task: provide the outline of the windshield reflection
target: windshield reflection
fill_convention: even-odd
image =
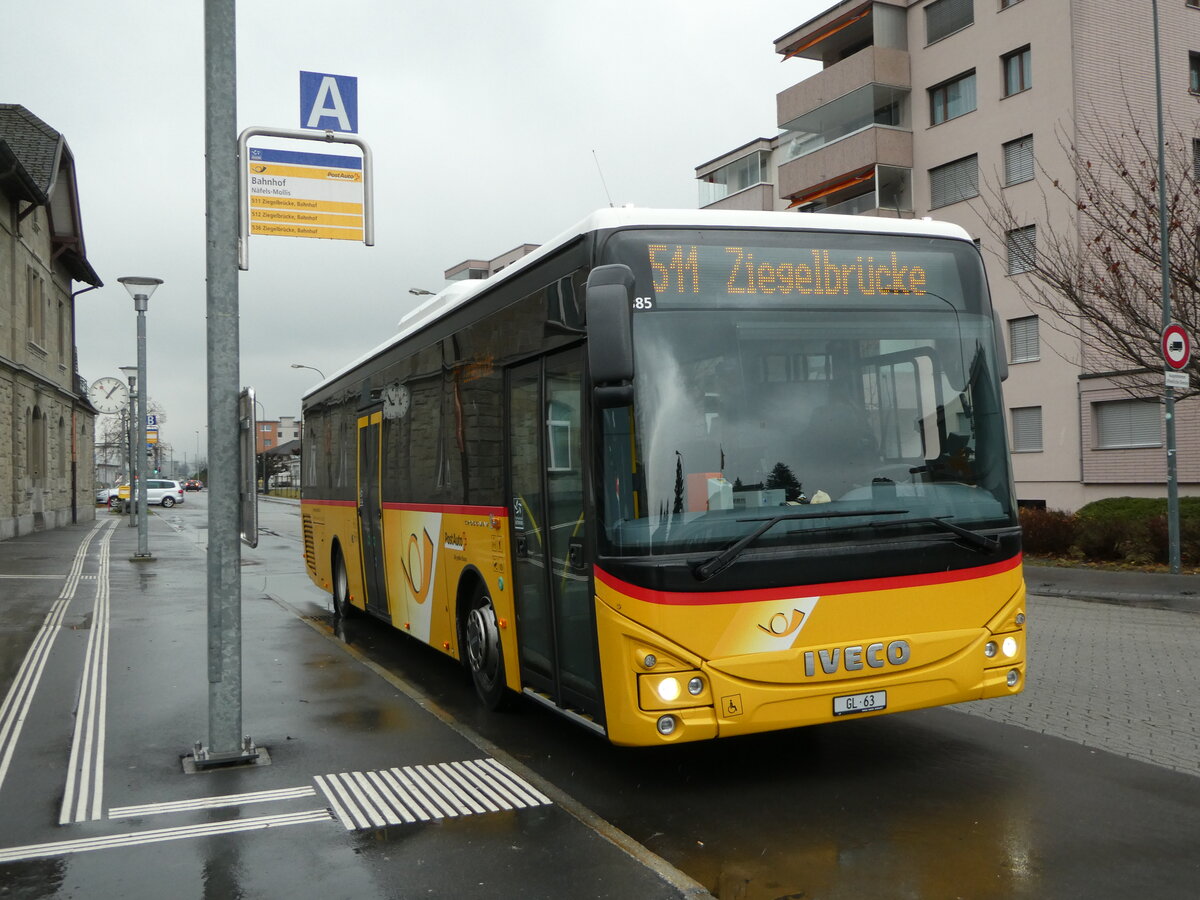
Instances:
[[[869,527],[847,511],[903,509],[915,521],[938,517],[963,523],[1003,524],[1011,515],[1003,425],[998,401],[989,319],[956,311],[947,304],[939,309],[869,311],[739,310],[668,310],[635,317],[637,411],[606,410],[603,506],[609,549],[621,553],[671,553],[723,547],[790,508],[815,515],[790,516],[763,536],[758,543],[845,540],[847,530]]]

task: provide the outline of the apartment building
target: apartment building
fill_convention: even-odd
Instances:
[[[1161,390],[1131,390],[1112,357],[1106,358],[1021,289],[1038,254],[1049,252],[1049,234],[1076,243],[1092,238],[1077,213],[1078,186],[1070,160],[1092,154],[1098,143],[1126,134],[1155,135],[1154,41],[1150,4],[1099,0],[844,0],[774,41],[777,55],[820,62],[822,69],[777,95],[777,135],[752,139],[696,168],[701,207],[788,210],[890,217],[929,216],[961,224],[980,243],[1010,360],[1005,394],[1017,492],[1023,502],[1071,510],[1102,496],[1164,496],[1167,471]],[[1200,3],[1196,0],[1159,0],[1163,95],[1168,134],[1180,135],[1195,153],[1195,179],[1200,176]],[[1200,493],[1200,412],[1194,399],[1176,404],[1177,476],[1181,495]]]

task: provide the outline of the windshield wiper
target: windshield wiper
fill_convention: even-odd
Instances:
[[[819,512],[801,512],[778,515],[765,520],[753,519],[740,519],[736,521],[763,521],[760,526],[709,560],[696,566],[692,572],[701,580],[707,580],[722,571],[738,557],[744,549],[777,524],[784,521],[809,519],[875,516],[880,515],[902,515],[909,511],[904,509],[886,510],[841,511]]]
[[[994,552],[1000,547],[1000,540],[970,530],[950,522],[946,518],[932,517],[919,518],[870,523],[872,527],[882,527],[914,523],[925,523],[935,525],[956,535],[973,548]]]
[[[752,543],[780,522],[801,519],[856,517],[906,514],[909,510],[899,509],[883,510],[844,511],[821,513],[808,512],[779,515],[766,520],[757,528],[712,558],[696,566],[693,570],[694,575],[701,580],[708,580],[726,568]],[[916,518],[866,523],[870,528],[909,524],[932,524],[957,536],[973,548],[993,552],[1001,546],[999,539],[986,536],[952,523],[943,518],[931,517]],[[761,521],[754,519],[740,519],[736,521]]]

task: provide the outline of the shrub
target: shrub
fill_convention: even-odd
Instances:
[[[1074,542],[1076,526],[1074,515],[1061,510],[1023,507],[1019,510],[1022,533],[1022,545],[1025,552],[1036,555],[1051,556],[1062,556],[1068,554]]]
[[[1169,543],[1166,499],[1120,497],[1101,500],[1084,506],[1076,514],[1075,548],[1084,557],[1097,560],[1120,561],[1138,564],[1156,562],[1166,564],[1169,560]],[[1180,498],[1180,537],[1181,561],[1188,564],[1200,563],[1200,498]]]

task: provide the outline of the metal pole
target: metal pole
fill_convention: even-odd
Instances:
[[[148,410],[146,339],[146,313],[148,306],[148,295],[136,293],[134,300],[137,314],[138,399],[136,452],[139,462],[138,469],[140,474],[137,485],[138,548],[134,560],[152,560],[148,545],[148,480],[146,476],[148,469],[145,458],[146,450],[146,426]]]
[[[134,491],[138,473],[137,458],[135,448],[136,438],[134,417],[137,410],[136,375],[131,380],[130,402],[127,411],[127,448],[128,460],[127,473],[129,488],[129,494],[126,504],[125,512],[128,518],[128,528],[136,527],[136,518],[133,505],[135,501]]]
[[[1165,155],[1164,123],[1158,7],[1157,0],[1152,0],[1152,16],[1154,39],[1155,80],[1158,138],[1158,194],[1160,243],[1162,330],[1171,325],[1169,232],[1168,224]],[[1164,386],[1164,409],[1167,468],[1169,566],[1172,574],[1181,574],[1181,561],[1179,511],[1174,410],[1174,388]]]
[[[207,565],[209,714],[208,719],[209,746],[203,750],[197,745],[196,763],[212,764],[254,759],[249,739],[242,736],[241,592],[239,528],[239,363],[237,199],[238,177],[236,110],[236,51],[235,0],[206,0],[205,4],[207,357],[209,522]]]

